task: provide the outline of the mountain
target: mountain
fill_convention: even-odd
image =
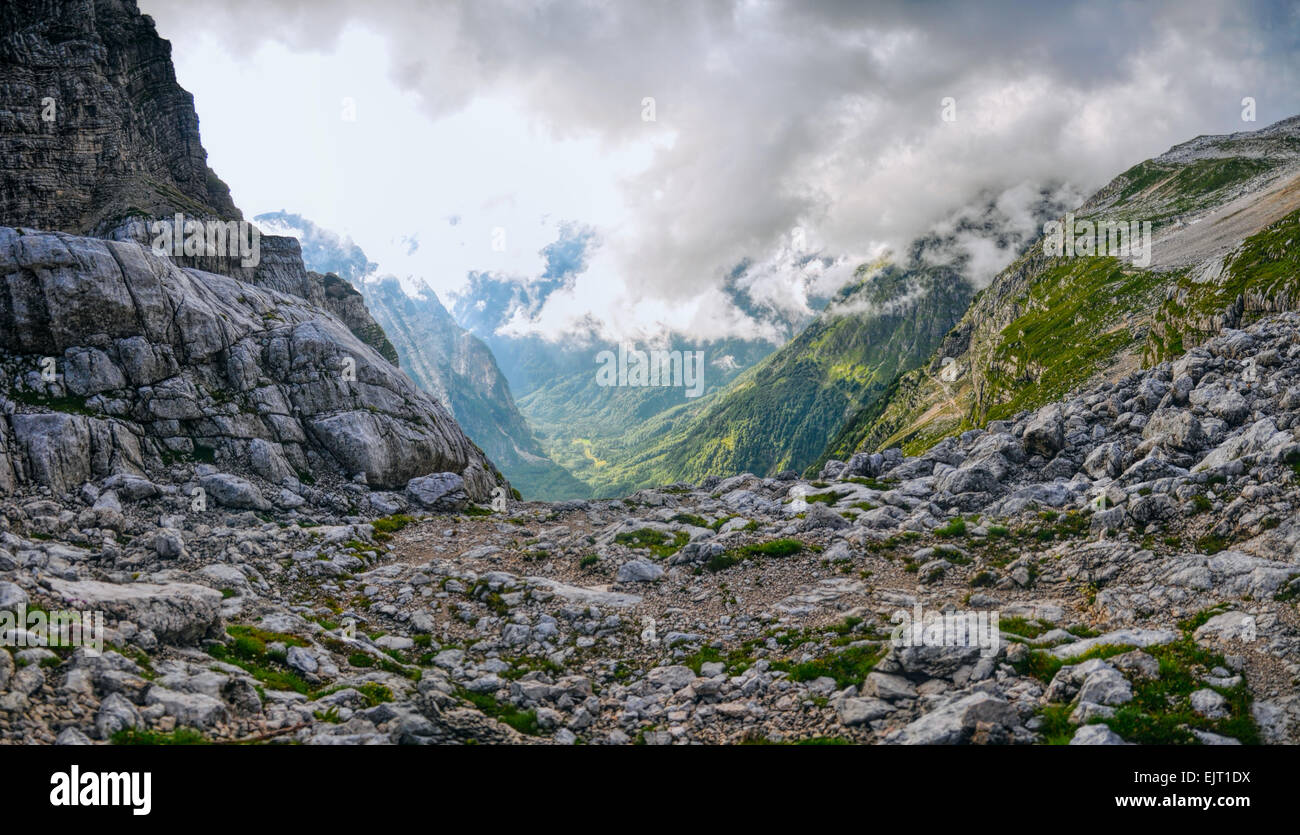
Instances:
[[[923,363],[965,311],[976,292],[969,246],[974,239],[1012,257],[1024,246],[1026,236],[992,200],[962,213],[943,229],[914,240],[902,258],[859,267],[852,282],[840,290],[815,319],[786,344],[705,397],[644,418],[640,426],[628,426],[624,437],[584,439],[583,453],[593,461],[585,471],[565,461],[576,474],[594,484],[599,494],[613,494],[653,484],[746,472],[768,475],[809,468],[850,418],[884,398],[893,380]],[[1031,213],[1044,219],[1059,209],[1051,189],[1036,192],[1030,203]],[[541,396],[531,396],[520,401],[531,420],[540,410]],[[602,402],[613,403],[628,389],[614,389]],[[545,417],[534,420],[545,437]],[[564,401],[564,393],[547,395]]]
[[[547,457],[519,410],[491,351],[482,341],[458,325],[427,284],[416,295],[408,294],[394,276],[378,277],[377,268],[357,245],[297,214],[280,211],[257,215],[255,220],[266,229],[282,232],[299,242],[306,265],[325,274],[325,282],[339,295],[351,294],[361,301],[390,345],[391,357],[422,389],[444,404],[468,435],[481,447],[524,497],[557,500],[587,497],[591,489]]]
[[[678,387],[602,386],[597,378],[598,358],[604,350],[617,352],[621,345],[609,342],[595,322],[555,340],[529,331],[527,326],[555,292],[571,287],[575,275],[585,268],[585,252],[593,242],[591,233],[566,224],[557,241],[540,251],[547,268],[533,281],[492,273],[472,273],[467,288],[453,297],[452,311],[456,320],[490,346],[517,397],[518,405],[548,456],[600,494],[643,486],[669,473],[663,469],[628,478],[623,475],[635,466],[629,459],[642,450],[646,425],[660,426],[659,419],[679,409],[693,409],[697,402]],[[623,349],[704,352],[705,394],[723,389],[803,329],[831,300],[809,285],[805,309],[785,309],[763,300],[752,284],[768,275],[761,266],[743,260],[728,275],[722,289],[737,309],[757,325],[755,336],[702,341],[671,333],[653,343],[623,343]],[[779,271],[784,282],[790,276],[836,266],[828,258],[813,253],[796,256]]]
[[[0,108],[0,153],[7,174],[0,186],[0,199],[11,222],[19,218],[34,228],[79,233],[102,231],[126,216],[165,217],[179,211],[197,217],[241,218],[227,187],[207,165],[191,95],[178,85],[170,58],[170,43],[158,37],[151,18],[141,15],[132,0],[36,0],[0,5],[0,77],[6,82]]]
[[[602,386],[597,374],[602,350],[617,354],[620,345],[595,343],[580,353],[581,370],[558,376],[519,399],[520,409],[536,432],[549,456],[604,496],[613,488],[607,474],[623,465],[634,446],[633,439],[648,425],[677,408],[686,408],[695,401],[686,394],[686,386],[639,387],[627,386]],[[703,395],[722,389],[745,369],[774,351],[772,344],[757,340],[728,340],[699,344],[677,336],[657,350],[702,353]],[[643,344],[629,347],[644,351],[652,350],[649,344]]]
[[[191,477],[204,484],[218,502],[260,509],[272,507],[252,478],[260,480],[282,508],[313,501],[340,507],[402,508],[407,501],[387,492],[434,473],[446,496],[486,501],[507,482],[441,405],[425,395],[393,365],[397,355],[353,288],[307,270],[293,238],[253,235],[220,180],[208,169],[191,96],[176,84],[168,44],[131,0],[5,4],[0,12],[0,258],[5,264],[0,291],[0,412],[0,492],[37,484],[62,497],[93,477]],[[172,223],[183,214],[177,233],[220,232],[200,247],[156,254],[153,221]]]
[[[1045,235],[982,291],[925,365],[895,380],[888,403],[859,413],[831,443],[821,459],[843,459],[854,452],[898,445],[917,452],[950,435],[1037,407],[1088,384],[1179,355],[1225,327],[1238,327],[1266,312],[1295,309],[1300,302],[1300,282],[1295,245],[1300,206],[1300,117],[1293,117],[1258,131],[1198,137],[1122,173],[1072,212],[1075,222],[1150,222],[1150,252],[1139,259],[1098,254],[1078,258],[1056,253]]]

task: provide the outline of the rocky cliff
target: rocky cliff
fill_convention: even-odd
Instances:
[[[158,36],[151,18],[140,14],[134,0],[38,0],[0,5],[0,167],[0,223],[81,233],[108,230],[126,216],[163,217],[178,211],[200,217],[241,218],[226,186],[207,165],[191,95],[178,85],[170,59],[170,44]]]
[[[268,230],[285,232],[273,240],[294,240],[310,268],[326,273],[324,280],[330,288],[324,300],[362,339],[383,337],[383,345],[372,343],[448,410],[469,436],[479,445],[525,497],[561,500],[586,496],[591,490],[546,456],[528,423],[517,408],[510,388],[489,346],[454,321],[433,290],[425,286],[421,292],[407,293],[395,277],[378,277],[376,264],[355,244],[301,216],[283,211],[257,215],[256,221]]]
[[[224,276],[179,267],[137,244],[8,229],[0,233],[0,251],[5,279],[0,288],[0,347],[5,353],[10,442],[0,481],[36,481],[64,493],[93,475],[161,469],[180,459],[250,469],[270,482],[293,489],[329,472],[377,488],[400,488],[416,476],[445,471],[462,473],[471,497],[486,499],[500,478],[442,406],[418,390],[404,375],[333,317],[299,297],[267,290]]]

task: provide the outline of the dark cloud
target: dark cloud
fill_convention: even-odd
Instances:
[[[888,247],[897,252],[968,205],[1047,188],[1085,195],[1130,165],[1196,135],[1252,129],[1300,112],[1300,4],[1203,0],[1188,2],[943,3],[779,2],[415,2],[344,3],[339,0],[225,0],[221,14],[202,18],[232,51],[247,51],[264,39],[278,39],[296,49],[328,49],[346,25],[360,25],[385,37],[390,74],[436,119],[483,95],[506,95],[556,136],[597,136],[611,148],[650,137],[663,140],[647,171],[622,185],[633,218],[589,257],[589,269],[617,277],[643,297],[678,299],[723,286],[736,263],[774,261],[794,229],[804,230],[810,250],[832,259],[867,258]],[[187,25],[188,9],[144,2],[165,36]],[[1250,95],[1258,103],[1258,123],[1241,123],[1241,99]],[[940,120],[940,100],[955,98],[957,121]],[[655,97],[656,122],[642,121],[643,97]],[[771,281],[789,280],[773,269]]]

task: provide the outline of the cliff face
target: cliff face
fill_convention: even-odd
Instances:
[[[468,498],[485,501],[504,479],[440,404],[425,395],[395,367],[398,355],[356,290],[337,278],[307,271],[294,238],[260,235],[254,256],[154,254],[153,220],[243,220],[226,187],[207,166],[192,97],[177,84],[168,45],[132,0],[74,0],[0,5],[0,369],[0,493],[32,483],[65,493],[91,478],[212,465],[256,475],[297,494],[319,479],[349,479],[386,491],[433,472],[460,475]]]
[[[192,96],[178,85],[170,59],[171,45],[157,35],[152,19],[139,13],[134,0],[28,0],[0,5],[0,168],[0,224],[83,233],[100,233],[130,215],[165,216],[177,211],[200,217],[241,218],[227,187],[207,166]]]
[[[485,501],[502,478],[444,409],[334,317],[301,298],[264,289],[223,276],[178,267],[137,244],[0,228],[0,346],[5,380],[15,383],[0,400],[6,414],[0,489],[29,480],[66,492],[92,476],[160,470],[178,461],[211,462],[229,469],[249,470],[271,482],[295,489],[324,475],[363,480],[374,489],[398,489],[415,477],[434,472],[460,473],[471,498]]]

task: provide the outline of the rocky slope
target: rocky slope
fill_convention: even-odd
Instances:
[[[1300,645],[1300,314],[1282,314],[1219,336],[1181,358],[938,444],[916,458],[894,450],[828,463],[820,481],[746,475],[642,491],[624,500],[514,505],[506,512],[434,512],[413,503],[420,491],[393,497],[395,515],[363,520],[311,500],[266,522],[237,506],[190,513],[183,484],[92,477],[67,504],[30,492],[4,500],[0,541],[0,608],[90,605],[108,612],[108,651],[96,658],[79,648],[0,650],[0,734],[7,740],[48,741],[252,739],[269,743],[583,742],[604,744],[717,742],[1030,743],[1296,743]],[[984,612],[997,617],[999,640],[980,646],[902,645],[897,613]]]
[[[140,14],[134,0],[41,0],[6,4],[0,9],[0,162],[0,218],[7,224],[82,233],[106,231],[128,216],[164,217],[179,211],[198,217],[241,218],[224,183],[207,166],[191,95],[178,86],[170,59],[170,44],[158,36],[151,18]]]
[[[32,481],[61,494],[71,491],[92,475],[136,474],[164,468],[181,459],[247,469],[291,491],[312,480],[341,477],[382,489],[404,487],[409,479],[440,471],[461,474],[471,497],[484,500],[503,479],[442,408],[330,314],[301,298],[264,289],[227,277],[178,267],[137,244],[0,228],[4,278],[0,291],[0,358],[5,370],[5,454],[0,455],[0,489]]]
[[[510,388],[487,345],[456,323],[430,287],[415,295],[407,293],[393,276],[379,277],[376,263],[370,262],[358,246],[298,215],[284,212],[258,214],[257,223],[301,244],[305,264],[326,274],[340,295],[351,293],[357,305],[388,345],[390,360],[399,365],[420,387],[444,405],[468,435],[479,445],[525,497],[558,500],[588,496],[589,488],[547,457],[515,403]]]
[[[914,452],[967,428],[1063,397],[1090,382],[1117,377],[1139,365],[1174,357],[1227,326],[1237,327],[1264,313],[1295,309],[1300,302],[1293,242],[1300,210],[1300,117],[1294,117],[1259,131],[1194,139],[1123,173],[1074,211],[1079,220],[1151,221],[1154,234],[1149,265],[1108,256],[1060,257],[1045,254],[1041,239],[983,290],[923,367],[898,379],[887,407],[864,411],[840,433],[828,455],[901,444]]]

